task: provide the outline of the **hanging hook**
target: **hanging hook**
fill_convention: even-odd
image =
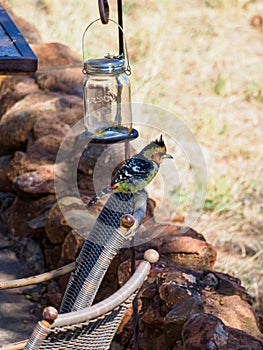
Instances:
[[[104,24],[108,24],[109,18],[109,11],[110,13],[108,2],[107,0],[98,0],[99,10],[101,22]]]

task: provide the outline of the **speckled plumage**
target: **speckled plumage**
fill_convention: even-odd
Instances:
[[[127,160],[116,173],[113,178],[111,185],[113,192],[134,193],[142,189],[149,184],[152,179],[154,178],[157,173],[159,168],[158,164],[146,158],[139,154]]]
[[[142,149],[142,151],[131,158],[123,162],[112,178],[111,185],[104,189],[100,192],[89,202],[88,206],[92,206],[97,200],[106,194],[111,192],[134,193],[141,190],[147,186],[157,174],[160,166],[161,161],[165,158],[172,158],[172,156],[166,152],[166,147],[163,140],[161,135],[159,140],[155,140]]]

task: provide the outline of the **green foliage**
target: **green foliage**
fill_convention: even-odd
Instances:
[[[257,82],[253,81],[246,86],[245,91],[245,95],[248,100],[254,99],[259,102],[263,102],[263,83],[261,84]]]
[[[231,190],[230,186],[226,182],[226,181],[222,179],[218,179],[217,183],[213,186],[209,188],[205,201],[204,208],[204,210],[213,211],[220,213],[222,213],[230,210],[233,203],[232,204],[231,194]]]
[[[137,7],[136,6],[136,1],[124,1],[123,4],[123,13],[126,15],[132,15],[134,11],[135,11]]]
[[[226,79],[225,79],[219,74],[216,80],[214,87],[214,92],[218,95],[220,96],[223,95],[224,90],[226,82]]]
[[[240,7],[244,6],[244,1],[238,0],[205,0],[205,4],[210,7],[218,9],[225,9],[231,7]]]

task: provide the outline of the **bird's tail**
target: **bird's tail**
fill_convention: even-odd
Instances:
[[[107,187],[102,190],[95,196],[89,201],[88,206],[89,207],[90,207],[95,203],[102,197],[107,194],[111,193],[112,192],[112,188],[111,187]]]

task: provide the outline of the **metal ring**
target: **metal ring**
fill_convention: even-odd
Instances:
[[[129,61],[128,50],[126,38],[122,27],[114,20],[110,19],[107,20],[117,25],[122,32],[123,34],[124,42],[124,46],[125,50],[124,55],[127,62],[127,67],[126,65],[125,71],[127,75],[131,75],[131,69]],[[91,26],[102,19],[98,18],[90,23],[86,28],[82,36],[82,51],[83,63],[85,62],[84,43],[84,41],[86,33]]]

